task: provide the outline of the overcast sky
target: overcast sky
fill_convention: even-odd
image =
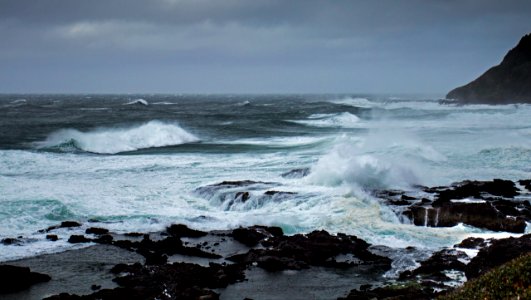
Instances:
[[[0,92],[78,92],[99,93],[114,92],[205,93],[397,93],[444,93],[475,78],[491,66],[499,63],[505,54],[525,34],[531,32],[531,1],[527,0],[354,0],[350,1],[284,0],[80,0],[0,0]]]

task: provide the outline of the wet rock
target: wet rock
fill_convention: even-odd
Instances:
[[[443,281],[448,279],[444,273],[444,271],[454,270],[461,271],[465,271],[466,265],[458,259],[467,259],[468,257],[464,252],[451,249],[444,249],[433,254],[430,258],[425,261],[421,262],[421,266],[416,269],[411,271],[406,271],[400,274],[400,279],[409,279],[419,275],[421,275],[425,278],[433,279],[439,281]]]
[[[104,234],[93,240],[95,242],[101,244],[112,244],[113,238],[112,236],[108,234]]]
[[[103,235],[108,233],[109,231],[108,229],[95,227],[91,227],[86,229],[85,233],[88,234]]]
[[[518,238],[509,238],[496,240],[492,240],[491,244],[489,247],[481,249],[476,257],[475,256],[467,266],[465,273],[468,279],[471,279],[483,274],[493,268],[501,265],[524,254],[531,252],[531,233]]]
[[[420,206],[413,206],[402,213],[415,223],[414,224],[418,226],[443,227],[451,227],[456,225],[462,223],[476,227],[497,231],[502,231],[518,233],[524,233],[526,226],[525,218],[519,217],[506,216],[490,203],[456,203],[450,202],[438,207]]]
[[[187,225],[179,224],[172,224],[172,225],[166,228],[166,232],[170,235],[174,237],[191,237],[193,238],[198,237],[202,237],[207,235],[207,233],[202,231],[191,229],[186,226]]]
[[[244,203],[250,198],[250,193],[248,192],[237,192],[235,195],[234,200],[239,200]]]
[[[242,187],[260,184],[264,184],[268,185],[272,183],[267,182],[263,182],[248,180],[243,180],[241,181],[224,181],[220,183],[211,185],[211,186],[222,187],[226,187],[224,188],[231,187]]]
[[[249,247],[253,247],[257,245],[260,241],[267,237],[266,236],[266,235],[254,229],[250,228],[237,228],[232,231],[232,235],[234,239],[243,244]]]
[[[460,243],[454,246],[455,247],[463,248],[468,249],[476,249],[483,248],[487,244],[485,240],[481,238],[470,237],[470,238],[465,239]]]
[[[0,294],[10,293],[24,290],[35,284],[51,280],[51,277],[48,275],[29,271],[31,269],[27,267],[23,267],[8,265],[0,265]]]
[[[245,279],[243,266],[233,265],[224,266],[217,264],[211,264],[207,267],[200,266],[195,264],[185,263],[173,263],[175,264],[155,265],[151,266],[147,265],[143,266],[139,264],[129,265],[119,264],[112,269],[113,273],[122,275],[115,278],[114,280],[120,287],[113,289],[108,289],[100,290],[90,295],[80,296],[68,294],[61,294],[47,298],[56,300],[71,299],[192,299],[219,299],[219,294],[215,293],[212,289],[223,288],[229,285]]]
[[[46,239],[52,241],[56,241],[58,240],[58,236],[54,234],[48,234],[47,236],[46,234]]]
[[[134,232],[128,232],[130,233],[125,233],[124,236],[131,237],[140,237],[144,235],[144,233]]]
[[[338,300],[362,300],[383,299],[404,300],[417,299],[415,300],[434,299],[436,295],[435,291],[430,287],[423,286],[419,284],[399,285],[398,283],[397,285],[380,287],[369,290],[365,289],[363,290],[353,290],[345,297],[338,298]]]
[[[14,238],[5,238],[1,240],[0,243],[4,245],[21,245],[22,243],[22,241],[18,239]]]
[[[513,181],[499,179],[495,179],[492,181],[465,181],[454,184],[449,188],[440,190],[436,192],[436,199],[432,205],[436,207],[454,199],[460,199],[471,198],[482,199],[490,195],[508,198],[512,198],[518,194],[518,191]]]
[[[211,258],[215,259],[222,257],[217,254],[203,251],[197,247],[190,247],[184,246],[181,240],[178,236],[172,236],[172,235],[160,240],[154,241],[150,239],[149,235],[144,235],[144,237],[141,241],[119,240],[113,242],[112,244],[121,248],[136,252],[144,256],[154,262],[158,262],[164,260],[160,257],[164,255],[170,255],[179,254],[207,258]],[[191,234],[200,234],[198,233],[190,233],[194,231],[185,231]],[[184,227],[178,227],[182,229]]]
[[[531,191],[531,179],[527,179],[529,180],[521,180],[517,181],[520,182],[518,183],[525,187],[528,191]]]
[[[87,243],[92,241],[93,240],[89,239],[82,235],[71,235],[68,240],[69,243]]]
[[[270,238],[261,242],[265,249],[251,249],[247,253],[235,255],[228,258],[229,260],[240,263],[250,264],[256,262],[258,266],[270,271],[276,271],[288,269],[303,269],[312,266],[344,267],[356,264],[354,263],[337,262],[334,258],[341,254],[350,254],[357,258],[358,263],[372,263],[382,265],[383,269],[390,267],[390,259],[376,255],[366,249],[370,246],[366,242],[354,236],[350,236],[342,234],[334,236],[325,231],[315,231],[306,235],[302,235],[270,237]]]
[[[61,224],[53,226],[51,226],[44,230],[40,230],[39,232],[44,233],[42,232],[47,232],[61,228],[67,228],[80,227],[81,225],[80,223],[73,221],[63,221]]]
[[[531,204],[527,201],[515,197],[519,192],[514,182],[507,180],[495,179],[491,181],[464,181],[447,186],[429,187],[420,187],[423,191],[416,194],[420,195],[416,198],[403,191],[377,191],[373,194],[381,199],[394,210],[403,222],[411,222],[418,226],[443,227],[451,227],[461,223],[480,228],[496,231],[502,231],[518,233],[524,233],[526,226],[526,221],[531,221]]]

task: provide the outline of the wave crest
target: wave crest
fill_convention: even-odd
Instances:
[[[141,105],[148,106],[149,104],[147,100],[139,98],[140,99],[136,99],[124,104],[125,105]]]
[[[348,112],[342,112],[344,113],[332,114],[314,114],[309,116],[307,120],[298,120],[293,122],[310,126],[321,127],[333,127],[356,128],[361,127],[360,118],[355,115]]]
[[[74,148],[89,152],[103,154],[113,154],[143,149],[176,145],[198,141],[198,138],[186,131],[176,124],[170,124],[157,121],[151,121],[138,126],[129,128],[102,128],[87,132],[82,132],[75,129],[62,129],[51,134],[44,142],[40,143],[40,148],[59,148],[62,150],[70,151]]]

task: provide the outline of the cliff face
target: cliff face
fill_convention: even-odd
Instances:
[[[531,103],[531,34],[526,34],[520,41],[517,46],[508,52],[500,64],[491,68],[478,78],[466,85],[455,89],[448,93],[446,99],[454,99],[460,102],[465,103],[507,104],[508,103]]]

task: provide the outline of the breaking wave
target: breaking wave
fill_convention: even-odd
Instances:
[[[366,98],[354,98],[349,97],[341,99],[336,99],[329,102],[336,104],[351,106],[362,108],[372,108],[378,106],[378,104],[369,100]]]
[[[147,106],[149,105],[148,101],[147,101],[143,99],[139,98],[124,104],[125,105],[142,105]]]
[[[344,113],[332,114],[314,114],[309,116],[307,120],[301,120],[291,121],[296,123],[301,124],[318,127],[333,127],[356,128],[361,127],[360,118],[355,115],[348,112],[342,112]]]
[[[102,128],[87,132],[82,132],[75,129],[65,129],[54,132],[44,141],[39,144],[39,148],[58,149],[69,151],[73,148],[88,152],[103,154],[114,154],[142,149],[178,145],[198,141],[198,138],[186,131],[176,124],[165,123],[158,121],[151,121],[138,126],[127,128]]]

